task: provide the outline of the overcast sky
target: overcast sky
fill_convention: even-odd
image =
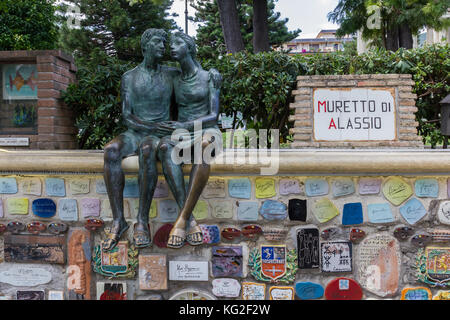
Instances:
[[[275,10],[281,13],[281,18],[289,18],[289,22],[287,24],[289,30],[294,30],[299,28],[303,31],[299,34],[299,38],[314,38],[321,29],[336,29],[338,26],[327,21],[327,14],[335,8],[339,0],[277,0]],[[180,27],[184,30],[185,26],[184,14],[185,8],[185,0],[174,0],[174,2],[170,12],[179,14],[179,16],[174,19]],[[189,35],[195,36],[196,27],[194,23],[189,23]],[[189,16],[194,16],[194,10],[192,7],[188,7]]]

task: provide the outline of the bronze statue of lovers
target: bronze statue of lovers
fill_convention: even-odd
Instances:
[[[139,208],[134,227],[133,241],[137,248],[148,247],[151,243],[149,220],[149,212],[158,177],[156,161],[161,160],[164,175],[180,210],[180,214],[169,236],[168,248],[181,248],[186,240],[190,245],[198,245],[202,243],[202,232],[192,215],[192,211],[209,177],[210,167],[204,160],[192,166],[188,190],[186,191],[182,167],[183,163],[174,162],[172,154],[177,144],[172,137],[175,130],[182,129],[192,137],[191,147],[195,141],[194,124],[201,125],[201,149],[205,150],[213,143],[214,139],[221,138],[217,125],[221,76],[216,70],[204,71],[195,59],[195,43],[190,37],[179,32],[172,36],[171,47],[172,57],[180,63],[181,70],[161,65],[160,62],[164,54],[167,35],[165,31],[158,29],[147,29],[141,39],[143,62],[123,75],[121,84],[122,116],[128,130],[115,138],[106,145],[104,152],[104,178],[113,216],[113,222],[107,237],[102,244],[103,251],[111,251],[129,227],[124,217],[123,194],[125,179],[121,164],[124,157],[137,154],[139,158]],[[177,104],[173,105],[174,99]]]

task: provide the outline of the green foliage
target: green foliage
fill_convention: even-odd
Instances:
[[[82,66],[78,67],[77,75],[78,83],[69,85],[67,91],[63,93],[62,98],[67,106],[68,106],[74,111],[76,118],[75,125],[79,128],[78,140],[81,149],[103,149],[104,145],[120,133],[126,130],[122,122],[120,88],[120,83],[123,73],[132,68],[134,64],[128,63],[124,63],[112,57],[107,57],[103,65],[96,66],[92,65]]]
[[[96,59],[104,60],[105,55],[117,57],[121,60],[139,62],[142,58],[140,43],[141,36],[147,28],[158,28],[166,30],[176,29],[176,25],[167,12],[174,0],[143,0],[131,2],[127,0],[110,0],[106,1],[90,0],[67,0],[80,8],[81,14],[85,16],[80,22],[80,28],[69,29],[64,23],[62,27],[60,42],[63,49],[73,54],[77,60],[77,64],[85,64],[87,60],[96,63]]]
[[[200,60],[209,59],[216,59],[220,56],[225,55],[227,51],[225,45],[217,2],[217,0],[196,0],[190,4],[197,10],[193,20],[200,24],[197,30],[196,41],[198,48],[198,56]],[[269,40],[270,45],[274,46],[278,46],[297,37],[301,30],[288,31],[286,24],[288,19],[280,19],[281,14],[275,11],[275,0],[268,0],[268,18]],[[237,7],[241,26],[241,32],[246,50],[253,53],[253,47],[252,43],[253,35],[253,10],[252,1],[246,0],[236,0]]]
[[[58,38],[58,27],[56,23],[59,19],[55,14],[55,8],[52,1],[48,0],[0,0],[0,50],[48,50],[55,49]]]
[[[289,140],[289,130],[294,124],[287,119],[294,112],[288,108],[292,100],[292,90],[296,88],[296,75],[370,74],[411,73],[415,83],[414,90],[418,97],[416,118],[419,124],[418,129],[425,142],[430,143],[433,147],[444,140],[440,132],[440,102],[450,91],[449,81],[450,67],[449,45],[436,45],[410,50],[399,50],[394,53],[380,48],[358,56],[353,54],[353,50],[308,56],[300,55],[292,56],[278,52],[251,54],[244,52],[233,55],[226,55],[220,59],[203,61],[202,65],[205,69],[216,68],[223,76],[221,95],[221,111],[229,115],[233,115],[241,111],[249,129],[280,129],[281,145]],[[77,125],[81,131],[79,137],[81,147],[88,149],[102,148],[105,143],[124,130],[121,125],[120,78],[122,74],[133,66],[112,58],[106,58],[104,66],[79,68],[78,75],[78,84],[71,85],[64,97],[65,103],[77,113]]]

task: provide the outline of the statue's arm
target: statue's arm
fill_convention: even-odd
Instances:
[[[122,115],[124,123],[127,127],[136,131],[140,131],[149,132],[153,131],[157,128],[154,124],[147,121],[143,121],[137,117],[132,113],[129,84],[131,80],[128,74],[124,74],[122,77],[121,86],[122,108]]]

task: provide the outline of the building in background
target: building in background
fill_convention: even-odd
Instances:
[[[340,38],[336,38],[336,28],[331,30],[321,30],[315,38],[295,39],[282,45],[280,49],[284,51],[289,51],[289,54],[309,54],[326,53],[340,51],[344,49],[344,43],[353,41],[356,39],[352,36],[347,36]]]

